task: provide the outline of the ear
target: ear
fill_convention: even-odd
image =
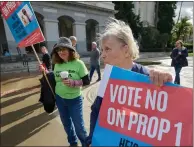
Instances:
[[[123,49],[124,56],[127,58],[131,56],[128,45],[124,45],[122,51]]]

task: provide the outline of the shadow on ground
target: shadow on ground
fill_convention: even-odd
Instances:
[[[19,96],[12,99],[8,100],[4,102],[1,102],[1,106],[0,104],[1,109],[6,107],[17,103],[20,102],[33,95],[40,93],[40,91],[32,93],[22,96]]]
[[[15,78],[19,78],[24,79],[30,78],[40,75],[40,72],[36,71],[32,71],[34,72],[26,73],[28,72],[14,73],[15,74],[11,73],[1,73],[1,82],[4,82],[8,80],[12,80],[13,78],[13,82]],[[15,83],[17,81],[16,79]]]
[[[25,77],[16,78],[7,82],[6,81],[1,85],[5,85],[13,83],[26,79],[34,78],[38,76],[36,75],[33,75]]]
[[[6,95],[1,96],[1,98],[4,98],[16,95],[30,91],[36,88],[40,88],[40,85],[36,85],[31,87],[21,89],[19,90],[14,91],[10,93],[4,94]]]
[[[55,111],[53,114],[49,115],[46,113],[45,112],[37,116],[35,116],[23,122],[18,124],[7,130],[1,133],[1,146],[15,146],[21,143],[32,136],[40,131],[44,128],[49,125],[49,121],[53,119],[58,115],[58,111]],[[33,107],[37,107],[39,106],[35,106]],[[32,111],[32,108],[31,109]]]
[[[37,103],[35,104],[30,106],[14,111],[7,113],[1,116],[1,127],[3,127],[9,124],[21,119],[30,114],[34,112],[34,110],[35,110],[42,107],[42,104],[41,103]]]

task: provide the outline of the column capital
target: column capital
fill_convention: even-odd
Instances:
[[[86,23],[80,22],[74,22],[73,25],[86,25]]]
[[[58,23],[60,21],[51,19],[44,18],[43,21],[46,22],[53,22]]]

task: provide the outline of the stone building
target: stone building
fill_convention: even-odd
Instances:
[[[33,8],[38,21],[46,40],[45,42],[34,45],[37,51],[40,52],[40,46],[45,44],[48,48],[49,52],[51,52],[53,46],[56,42],[59,37],[62,36],[69,37],[73,35],[77,37],[78,42],[77,43],[77,51],[82,55],[86,55],[91,48],[91,42],[96,40],[96,33],[100,32],[104,27],[106,21],[108,17],[114,17],[114,4],[111,2],[67,2],[63,1],[53,2],[40,2],[32,1],[31,4]],[[1,16],[0,21],[0,40],[1,54],[4,49],[8,49],[12,55],[18,54],[16,47],[16,44],[12,35],[4,19]],[[24,49],[21,49],[22,53],[26,51],[29,53],[32,52],[31,46]]]
[[[56,2],[50,1],[40,2],[33,1],[31,4],[33,8],[41,29],[44,35],[46,40],[45,42],[34,45],[38,53],[40,53],[40,46],[46,45],[50,53],[53,46],[57,41],[58,37],[62,36],[69,37],[73,35],[76,36],[78,40],[76,50],[82,55],[87,55],[89,50],[91,50],[91,42],[96,40],[96,33],[97,33],[104,29],[105,23],[108,17],[114,17],[115,10],[114,9],[114,4],[111,2],[74,2],[60,1]],[[138,15],[140,15],[141,21],[143,21],[145,26],[148,24],[154,27],[155,23],[155,2],[139,2],[137,0],[134,4],[134,12]],[[18,53],[16,48],[16,44],[12,35],[4,19],[0,16],[0,43],[1,55],[3,52],[3,50],[8,49],[11,55],[17,55]],[[22,53],[26,52],[29,54],[33,54],[31,47],[26,47],[25,49],[21,49]]]

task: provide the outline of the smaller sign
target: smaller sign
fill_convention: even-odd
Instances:
[[[0,4],[0,8],[2,15],[6,21],[15,40],[20,48],[26,47],[37,43],[45,41],[45,39],[40,28],[38,23],[34,12],[30,4],[30,2],[25,2],[10,1],[6,2],[1,2]]]

